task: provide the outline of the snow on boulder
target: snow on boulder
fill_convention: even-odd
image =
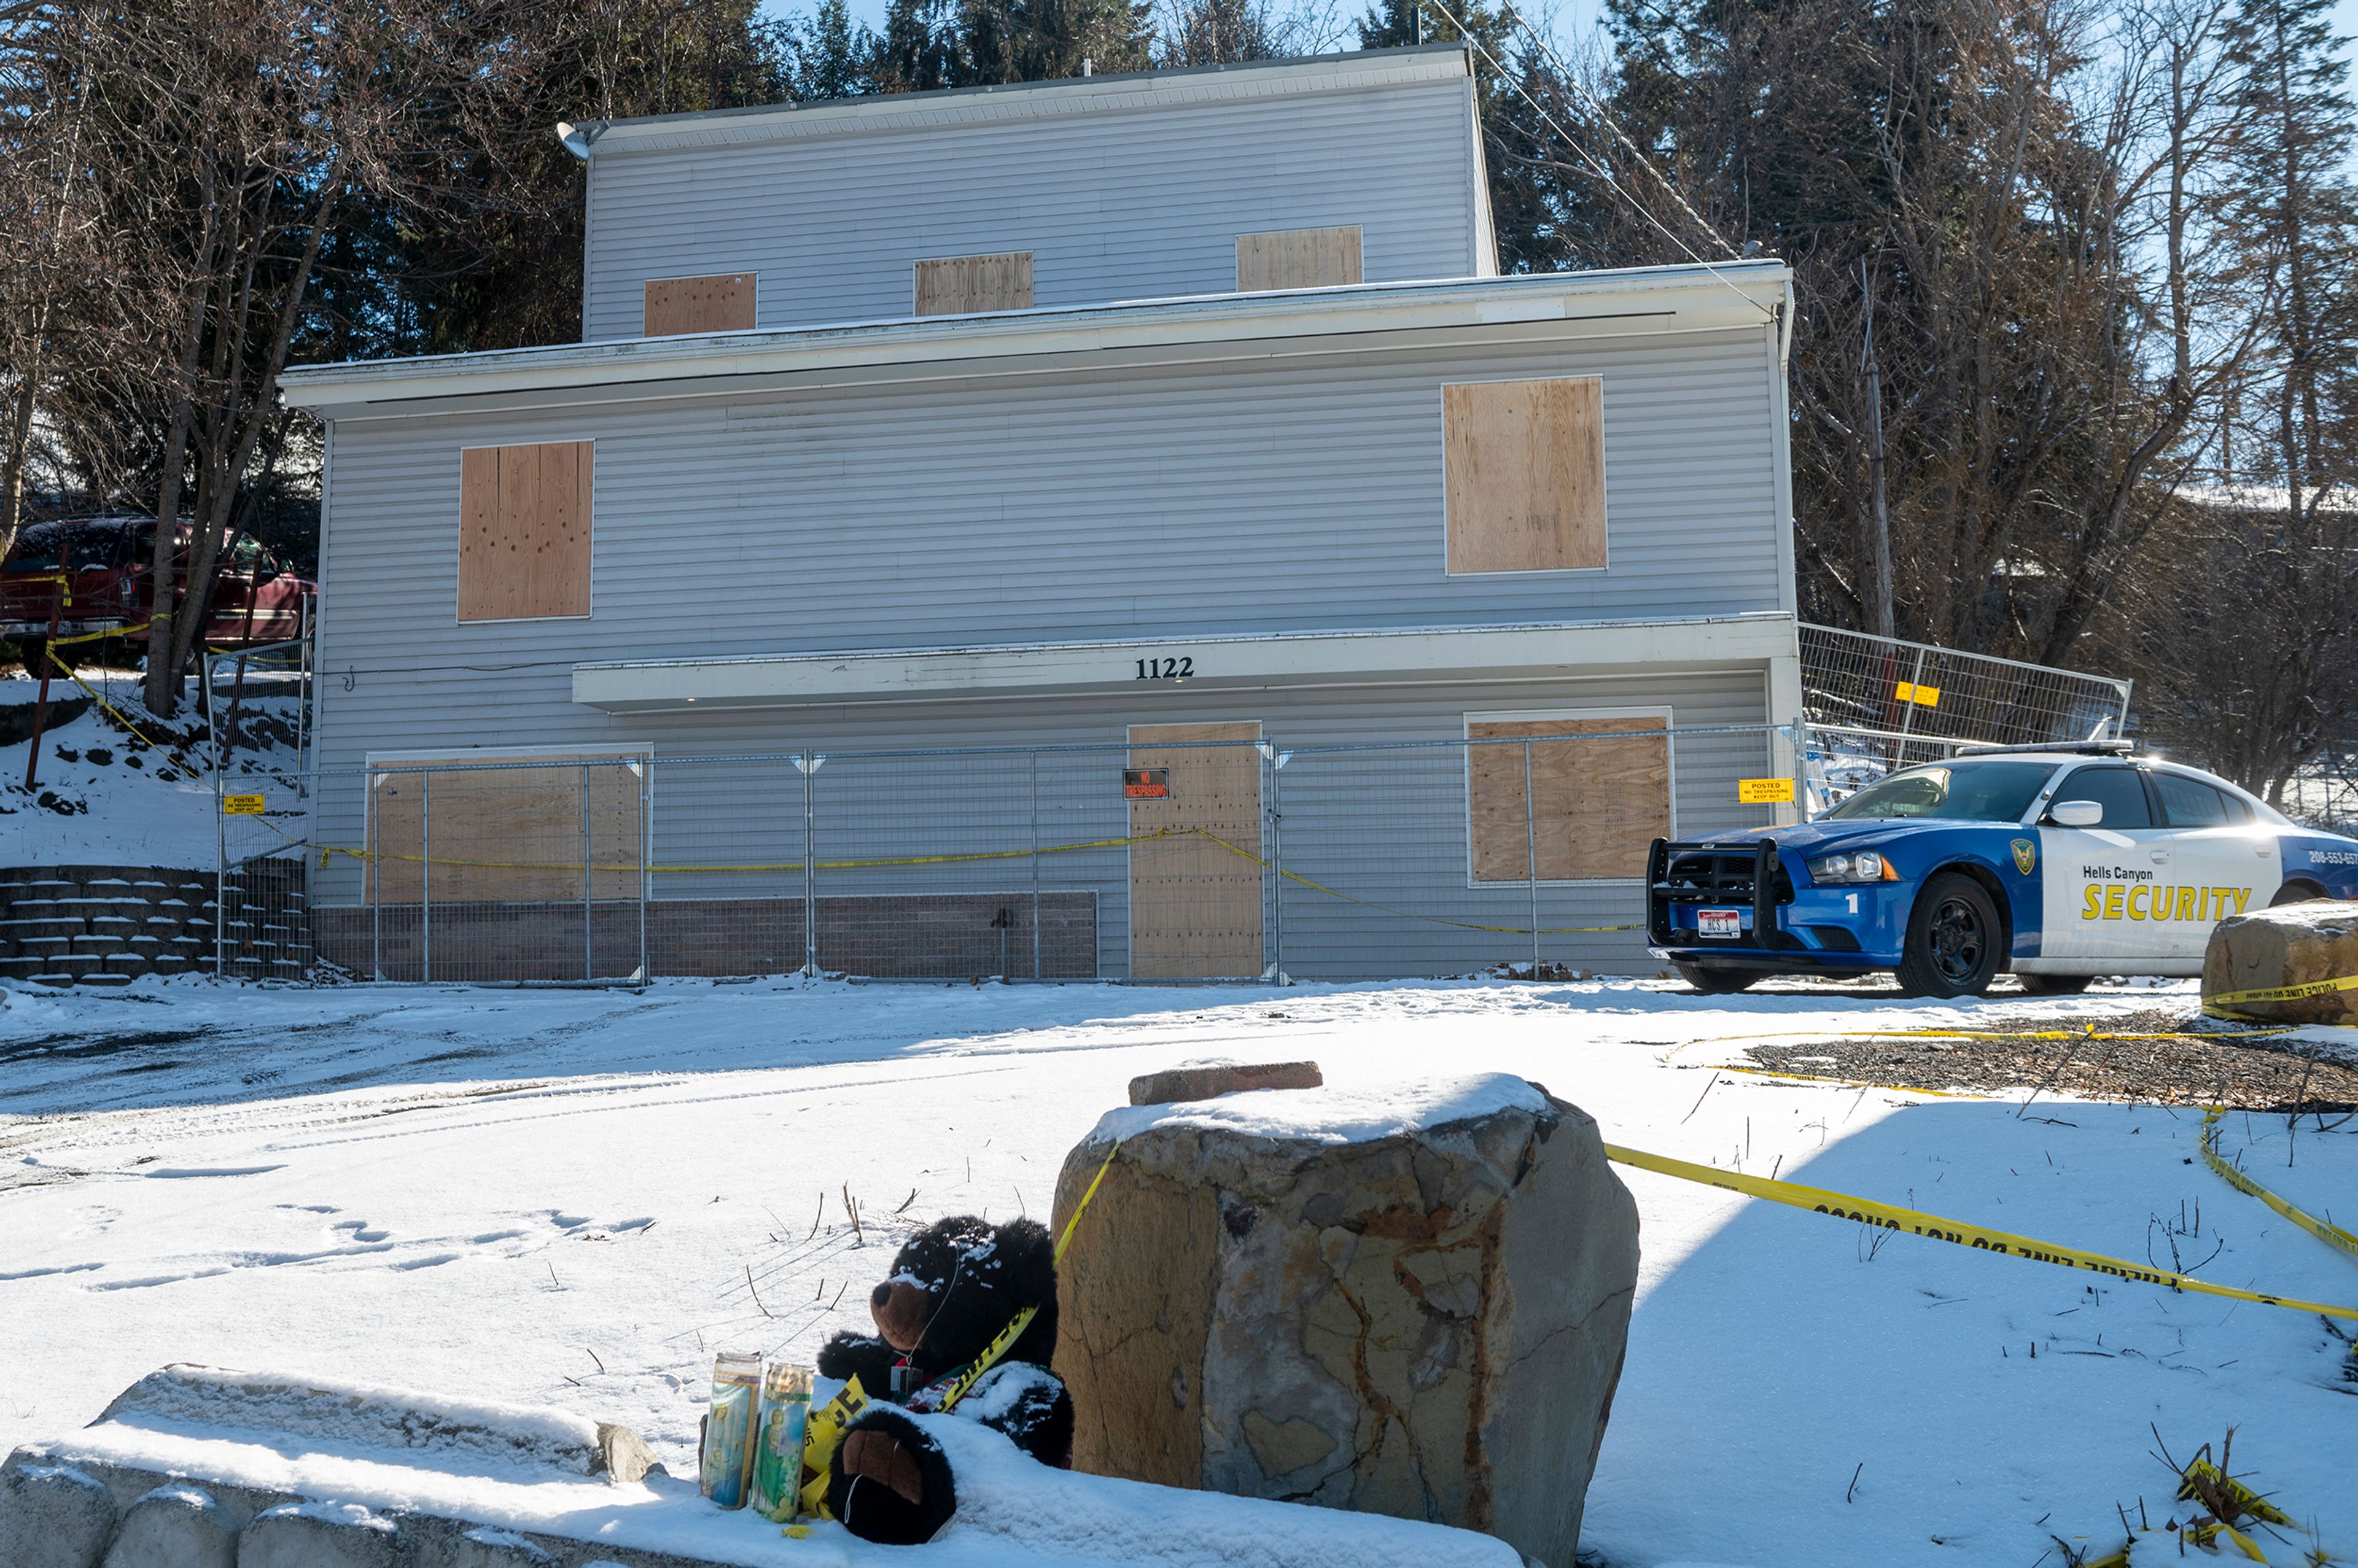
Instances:
[[[2337,988],[2331,983],[2358,976],[2358,903],[2320,900],[2266,908],[2221,921],[2212,930],[2206,950],[2201,985],[2204,1009],[2267,1022],[2292,1024],[2358,1024],[2358,987]],[[2289,992],[2293,994],[2252,996],[2252,992]]]
[[[1118,1141],[1120,1147],[1060,1270],[1060,1371],[1076,1403],[1076,1466],[1096,1474],[1444,1523],[1489,1533],[1549,1568],[1571,1568],[1585,1496],[1621,1367],[1639,1260],[1637,1206],[1607,1165],[1594,1119],[1521,1078],[1493,1075],[1359,1089],[1269,1090],[1109,1111],[1063,1164],[1055,1205],[1060,1227]]]

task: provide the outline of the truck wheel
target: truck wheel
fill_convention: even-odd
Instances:
[[[2017,978],[2025,994],[2042,996],[2058,996],[2081,994],[2088,989],[2095,977],[2089,975],[2017,973]]]
[[[1676,961],[1672,967],[1682,979],[1697,991],[1706,994],[1729,994],[1747,990],[1760,976],[1748,970],[1722,968]]]
[[[2331,896],[2319,884],[2303,880],[2295,880],[2285,883],[2271,899],[2269,908],[2293,903],[2324,899]]]
[[[1942,998],[1983,994],[2003,962],[2000,923],[1990,895],[1972,877],[1950,871],[1932,878],[1919,899],[1911,914],[1897,978],[1901,989],[1909,996]]]

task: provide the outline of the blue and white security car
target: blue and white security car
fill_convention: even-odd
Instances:
[[[2212,925],[2247,909],[2307,899],[2358,897],[2358,840],[2302,827],[2234,784],[2190,768],[2134,755],[2125,744],[2094,742],[2043,748],[1991,748],[1887,775],[1813,822],[1775,831],[1715,834],[1696,841],[1655,840],[1649,859],[1650,947],[1703,991],[1737,991],[1767,974],[1893,971],[1909,995],[1977,995],[2010,968],[2031,992],[2078,992],[2096,975],[2198,976]]]

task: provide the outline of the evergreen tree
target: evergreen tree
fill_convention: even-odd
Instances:
[[[849,98],[876,91],[876,70],[883,42],[871,28],[851,19],[845,0],[822,0],[809,19],[795,18],[784,24],[785,70],[792,97],[800,102],[814,102]]]
[[[2353,449],[2350,412],[2332,395],[2358,353],[2348,302],[2353,285],[2353,250],[2358,248],[2358,196],[2345,172],[2353,145],[2353,105],[2343,88],[2347,69],[2328,24],[2331,0],[2244,0],[2228,27],[2228,58],[2237,71],[2234,222],[2244,240],[2250,286],[2263,310],[2270,351],[2264,374],[2274,429],[2267,431],[2277,476],[2288,489],[2288,523],[2301,528],[2324,489],[2344,476]]]

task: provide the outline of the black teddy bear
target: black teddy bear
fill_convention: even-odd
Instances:
[[[1027,1218],[999,1226],[968,1215],[938,1220],[909,1239],[870,1301],[877,1336],[838,1333],[818,1351],[817,1371],[838,1380],[857,1376],[872,1402],[848,1425],[832,1464],[827,1499],[831,1512],[855,1535],[886,1545],[929,1541],[956,1510],[956,1490],[947,1457],[908,1413],[936,1411],[954,1383],[1026,1307],[1038,1310],[1014,1343],[950,1411],[999,1431],[1043,1464],[1069,1468],[1074,1424],[1073,1402],[1062,1380],[1049,1368],[1058,1331],[1054,1248],[1045,1227]]]

